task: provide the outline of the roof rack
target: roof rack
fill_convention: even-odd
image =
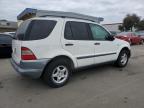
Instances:
[[[80,19],[87,20],[99,23],[104,20],[102,17],[95,17],[82,14],[75,13],[71,12],[55,11],[40,10],[30,8],[26,8],[17,18],[19,20],[23,19],[21,20],[28,18],[36,16],[37,17],[45,17],[50,16],[59,17],[74,18]]]
[[[53,16],[58,17],[74,18],[80,19],[87,20],[99,23],[101,21],[103,21],[103,18],[99,17],[95,17],[81,14],[70,12],[55,11],[49,11],[41,10],[37,10],[36,16],[41,17]]]

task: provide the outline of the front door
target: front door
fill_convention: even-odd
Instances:
[[[96,64],[99,63],[107,62],[112,61],[117,59],[117,55],[116,52],[118,48],[117,44],[116,46],[116,41],[114,40],[110,40],[109,41],[108,36],[110,36],[110,33],[105,30],[104,28],[99,25],[95,24],[89,24],[93,38],[95,42],[94,44],[95,46],[95,62]]]

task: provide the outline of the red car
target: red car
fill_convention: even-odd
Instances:
[[[141,35],[140,38],[142,38],[143,42],[141,43],[144,43],[144,35]]]
[[[131,44],[143,44],[143,42],[142,38],[141,38],[133,32],[123,32],[121,33],[116,35],[116,38],[127,41],[128,42]]]
[[[143,43],[144,41],[144,31],[139,31],[135,33],[139,36],[139,37],[143,39]]]

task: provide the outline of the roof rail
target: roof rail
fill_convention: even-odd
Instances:
[[[17,19],[20,20],[25,20],[29,18],[37,16],[35,17],[45,17],[49,16],[60,17],[75,18],[80,19],[87,20],[99,23],[104,20],[102,17],[95,17],[82,14],[75,13],[71,12],[55,11],[40,10],[31,8],[26,8],[22,13],[17,16]]]
[[[53,16],[58,17],[60,17],[73,18],[87,20],[99,23],[104,20],[102,19],[104,18],[99,17],[95,17],[81,14],[70,12],[55,11],[49,11],[41,10],[37,10],[36,16],[41,17]]]

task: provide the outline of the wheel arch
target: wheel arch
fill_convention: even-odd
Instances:
[[[42,77],[47,66],[54,61],[58,59],[65,59],[69,60],[71,65],[72,69],[75,69],[76,65],[72,59],[73,58],[68,57],[70,56],[64,55],[60,55],[53,57],[45,66],[41,75],[41,77]]]
[[[128,51],[128,56],[131,57],[131,52],[129,48],[128,47],[124,47],[120,50],[119,55],[121,51],[126,50]]]

